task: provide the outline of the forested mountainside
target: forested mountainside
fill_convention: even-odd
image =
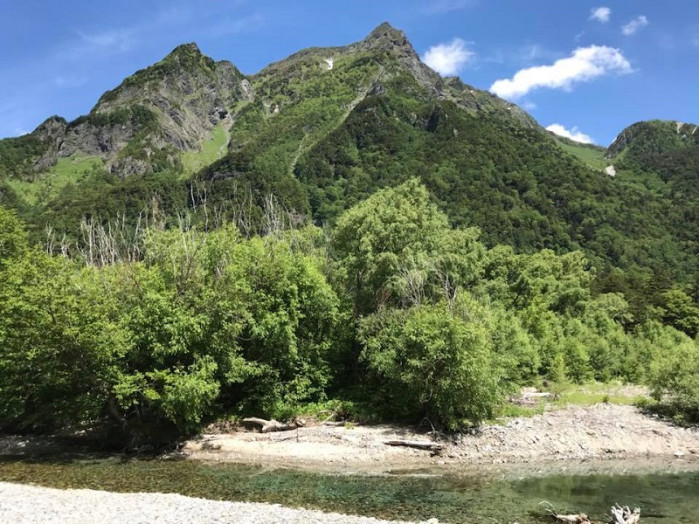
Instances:
[[[156,196],[161,211],[169,216],[196,206],[192,184],[204,189],[211,204],[232,208],[244,201],[258,212],[266,195],[274,194],[285,207],[312,218],[317,223],[332,223],[342,211],[379,189],[419,176],[454,225],[479,226],[488,245],[504,243],[524,252],[547,247],[562,252],[583,248],[597,265],[626,269],[666,267],[674,277],[688,282],[697,270],[696,191],[691,175],[696,155],[693,126],[670,123],[638,123],[623,132],[596,166],[569,152],[583,147],[564,143],[543,130],[520,108],[453,78],[443,79],[423,64],[403,33],[384,23],[362,41],[345,47],[306,49],[247,78],[228,62],[216,62],[202,55],[195,44],[181,45],[162,61],[127,78],[120,86],[104,94],[89,114],[70,123],[53,116],[27,136],[0,141],[0,176],[4,177],[3,202],[24,211],[39,232],[49,223],[57,231],[74,235],[82,215],[114,220],[116,213],[134,217]],[[614,178],[600,174],[604,162],[625,172]]]
[[[6,349],[0,360],[0,427],[49,427],[106,417],[137,433],[165,421],[182,431],[192,431],[209,416],[252,412],[284,417],[306,404],[334,398],[369,404],[371,412],[410,417],[426,411],[450,428],[492,416],[507,388],[540,380],[619,379],[652,382],[659,396],[670,387],[687,413],[696,415],[694,376],[699,360],[694,339],[699,331],[698,145],[695,125],[645,121],[625,129],[607,150],[552,136],[519,107],[453,78],[443,78],[423,64],[403,33],[383,23],[361,42],[342,47],[306,49],[247,77],[228,62],[215,62],[188,43],[103,95],[89,114],[70,122],[54,115],[27,136],[0,140],[0,294],[0,340]],[[47,362],[36,385],[23,380],[39,362]]]

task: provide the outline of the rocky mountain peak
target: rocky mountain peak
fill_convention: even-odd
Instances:
[[[33,132],[34,135],[41,139],[47,139],[63,132],[67,125],[67,121],[62,116],[55,115],[48,118],[37,127]]]
[[[178,66],[184,69],[198,68],[203,66],[208,69],[213,69],[215,65],[214,61],[209,57],[203,54],[196,43],[192,42],[179,45],[169,53],[166,57],[153,67],[164,66]]]
[[[195,42],[190,42],[181,44],[174,48],[171,52],[166,58],[170,57],[174,57],[184,55],[192,55],[190,54],[202,55],[201,51],[198,46]]]
[[[365,51],[384,52],[388,53],[401,59],[404,63],[408,63],[412,66],[420,62],[420,57],[403,31],[396,29],[386,22],[384,22],[372,31],[368,36],[353,46],[357,49]]]
[[[74,155],[99,156],[111,170],[124,175],[149,172],[153,165],[177,167],[177,159],[181,151],[197,150],[203,142],[211,137],[215,126],[230,126],[229,112],[239,100],[246,100],[252,97],[252,89],[247,79],[229,62],[217,62],[202,53],[196,43],[187,43],[178,46],[160,61],[131,75],[115,88],[103,94],[88,116],[81,117],[70,123],[50,119],[35,131],[35,136],[51,145],[36,164],[37,170],[42,170],[56,163],[57,159]]]
[[[361,43],[367,47],[389,49],[399,47],[407,47],[412,49],[412,45],[407,38],[404,32],[393,27],[388,22],[384,22],[373,30],[367,37],[363,39]]]

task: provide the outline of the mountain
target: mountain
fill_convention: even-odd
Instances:
[[[632,164],[643,165],[650,161],[653,156],[672,153],[676,151],[693,148],[699,145],[699,136],[696,132],[699,126],[682,122],[654,120],[650,121],[638,122],[624,129],[607,149],[605,155],[608,159],[623,160]]]
[[[37,144],[30,158],[34,172],[45,170],[56,164],[59,158],[79,156],[100,157],[111,171],[123,176],[179,167],[181,151],[199,150],[204,140],[210,137],[215,126],[231,120],[228,110],[240,101],[252,98],[252,89],[249,83],[230,62],[215,62],[201,53],[196,44],[186,44],[178,47],[161,61],[128,77],[119,86],[103,95],[88,115],[68,123],[60,117],[51,117],[39,126],[26,140],[34,140]]]
[[[699,125],[674,121],[663,121],[655,120],[635,123],[621,132],[606,151],[605,157],[622,169],[654,175],[661,180],[677,198],[689,201],[695,213],[691,218],[697,218],[695,199],[699,198]]]
[[[112,219],[118,216],[134,217],[155,202],[166,220],[187,208],[191,214],[214,208],[218,215],[237,221],[245,208],[247,228],[260,222],[266,197],[272,193],[282,206],[321,223],[331,223],[346,209],[381,188],[418,177],[456,226],[478,226],[487,245],[506,244],[524,252],[547,248],[562,252],[582,248],[597,267],[637,268],[641,273],[665,266],[676,277],[687,281],[697,270],[697,263],[696,126],[654,122],[636,124],[625,130],[607,150],[584,146],[552,136],[521,108],[454,78],[443,78],[423,64],[404,33],[384,23],[359,42],[340,47],[305,49],[246,77],[229,62],[213,62],[192,43],[180,46],[158,63],[136,73],[102,96],[90,113],[71,122],[52,116],[29,135],[0,142],[0,203],[20,209],[37,232],[49,225],[58,232],[73,235],[82,216]],[[616,169],[616,177],[604,172],[612,164]]]

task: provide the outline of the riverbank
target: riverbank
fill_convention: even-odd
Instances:
[[[115,493],[80,489],[63,490],[19,484],[0,482],[0,522],[19,524],[94,524],[149,524],[156,522],[164,524],[229,523],[282,523],[380,524],[389,521],[310,510],[288,508],[275,504],[216,501],[173,494],[147,493]]]
[[[652,459],[662,462],[679,462],[699,465],[699,428],[682,428],[663,420],[645,415],[632,405],[596,404],[591,406],[575,406],[550,410],[538,415],[508,419],[500,425],[484,426],[478,434],[438,438],[444,449],[438,454],[405,447],[387,446],[385,442],[391,440],[432,440],[431,436],[410,428],[391,425],[362,426],[348,425],[336,427],[313,425],[289,431],[262,434],[258,432],[242,431],[220,434],[205,434],[184,444],[183,452],[189,459],[250,464],[359,472],[376,472],[393,468],[441,466],[447,469],[489,464],[531,464],[557,462],[605,461],[611,459]]]

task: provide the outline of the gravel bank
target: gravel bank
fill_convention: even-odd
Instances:
[[[444,450],[439,456],[431,456],[429,452],[385,445],[385,441],[397,439],[430,440],[430,436],[417,433],[409,428],[389,425],[346,427],[313,426],[293,431],[264,434],[244,431],[221,434],[206,434],[185,444],[184,451],[190,458],[207,460],[336,470],[338,466],[355,471],[371,471],[397,467],[436,465],[457,467],[490,464],[533,464],[553,461],[564,462],[655,457],[699,464],[699,428],[682,428],[665,421],[645,415],[633,406],[599,404],[585,407],[578,406],[552,410],[529,418],[511,418],[501,425],[485,426],[479,434],[443,440]]]
[[[161,524],[248,523],[300,523],[373,524],[388,522],[375,519],[300,509],[293,509],[271,504],[212,501],[173,494],[120,493],[86,490],[62,490],[18,484],[0,483],[0,522],[18,524],[146,524],[157,523]]]

